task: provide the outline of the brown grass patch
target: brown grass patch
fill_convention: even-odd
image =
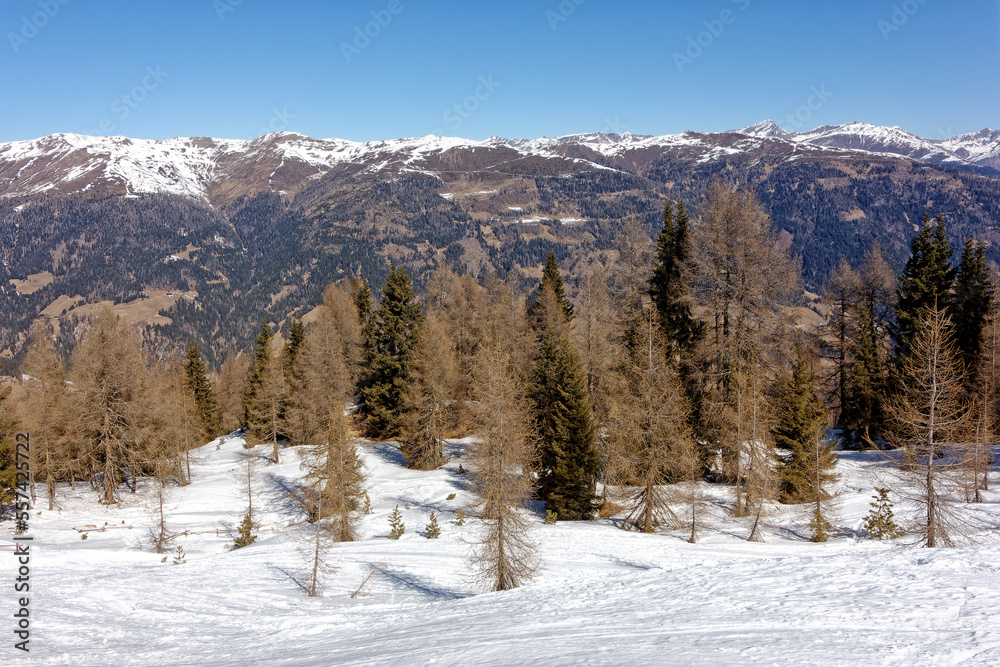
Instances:
[[[27,276],[24,280],[13,279],[9,280],[14,284],[16,292],[23,295],[29,295],[45,287],[53,282],[54,276],[48,271],[42,272]]]

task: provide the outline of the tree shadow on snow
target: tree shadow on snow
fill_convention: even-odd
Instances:
[[[365,448],[376,455],[385,462],[407,468],[407,463],[399,449],[398,444],[394,441],[387,441],[383,442],[374,442]]]
[[[383,576],[405,587],[435,598],[444,599],[451,599],[455,600],[470,597],[469,593],[464,593],[447,590],[433,585],[430,581],[407,572],[400,570],[396,570],[384,566],[380,566],[379,571]]]
[[[290,580],[302,591],[308,594],[309,588],[299,575],[282,567],[275,566],[276,570],[281,573]]]
[[[263,478],[267,486],[264,493],[270,508],[277,508],[282,514],[295,518],[300,518],[308,513],[306,509],[308,505],[307,498],[308,487],[303,484],[268,472]]]

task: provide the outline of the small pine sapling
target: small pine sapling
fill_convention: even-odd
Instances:
[[[448,495],[446,499],[450,501],[450,500],[454,500],[456,497],[456,493],[452,493]]]
[[[464,526],[466,517],[465,513],[463,509],[458,509],[456,513],[456,519],[455,526]]]
[[[871,508],[864,519],[864,525],[871,538],[878,540],[899,538],[903,535],[902,529],[895,523],[892,508],[892,502],[888,499],[889,489],[876,487],[877,496],[872,496],[875,500],[870,504]]]
[[[405,533],[405,525],[397,505],[389,517],[389,522],[391,529],[389,536],[390,539],[397,540]]]
[[[173,557],[172,563],[175,565],[183,564],[186,563],[186,555],[182,547],[179,544],[176,548],[176,553]]]
[[[250,512],[248,511],[245,515],[238,529],[238,534],[234,541],[234,548],[241,548],[254,543],[257,538],[255,531],[255,526]]]
[[[558,513],[555,511],[546,509],[546,515],[544,521],[544,525],[554,525],[557,521]]]
[[[810,523],[811,531],[812,529],[811,542],[826,542],[828,538],[827,530],[831,528],[829,522],[825,520],[820,509],[817,507],[813,513],[813,518]]]
[[[425,526],[425,535],[427,539],[436,539],[440,537],[440,528],[438,524],[437,517],[433,510],[430,515],[430,523]]]

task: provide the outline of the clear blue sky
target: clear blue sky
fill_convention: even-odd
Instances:
[[[491,2],[408,0],[368,0],[351,2],[236,0],[0,0],[1,141],[32,138],[60,131],[160,139],[175,136],[251,137],[276,128],[314,136],[366,140],[441,134],[479,139],[493,135],[530,138],[599,130],[655,134],[732,129],[770,118],[793,130],[856,120],[901,127],[930,138],[1000,126],[1000,3],[996,0],[815,1],[717,0],[706,2],[556,0]]]

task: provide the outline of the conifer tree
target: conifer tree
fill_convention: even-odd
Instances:
[[[691,235],[688,216],[682,201],[678,200],[678,211],[675,219],[672,206],[668,199],[663,214],[664,226],[657,238],[656,255],[652,274],[649,285],[649,293],[658,312],[661,326],[671,357],[691,349],[702,334],[703,325],[693,317],[691,309],[692,301],[692,282],[694,267],[691,257]]]
[[[857,294],[851,312],[851,326],[846,348],[846,365],[841,380],[843,399],[838,422],[843,429],[852,446],[861,449],[877,446],[876,441],[883,437],[888,427],[884,404],[889,392],[889,377],[888,360],[891,356],[891,338],[889,328],[895,296],[896,276],[884,258],[879,247],[876,243],[868,253],[856,279]]]
[[[242,399],[244,410],[242,424],[243,428],[247,428],[251,410],[262,385],[270,363],[272,333],[266,319],[262,317],[260,325],[260,331],[255,341],[254,351],[249,366],[246,384]]]
[[[273,354],[271,349],[272,333],[266,320],[262,319],[260,333],[257,338],[254,356],[250,369],[249,378],[244,396],[246,437],[248,447],[269,442],[272,446],[272,463],[279,463],[279,441],[283,436],[283,417],[287,392],[283,362],[283,355]]]
[[[295,367],[295,363],[305,339],[305,327],[300,319],[293,318],[290,328],[288,340],[284,343],[283,352],[284,357],[283,362],[286,372],[290,375]]]
[[[336,542],[352,541],[357,538],[358,515],[362,508],[364,474],[351,431],[353,418],[346,414],[346,403],[354,385],[357,371],[347,358],[356,343],[356,336],[360,326],[355,308],[342,307],[348,302],[346,291],[339,286],[331,286],[325,291],[323,305],[318,309],[316,320],[307,330],[302,348],[296,359],[297,386],[289,405],[291,431],[296,442],[309,446],[309,456],[306,464],[315,506],[310,511],[316,519],[324,522],[324,533]],[[354,336],[354,343],[346,342]]]
[[[551,334],[543,334],[530,393],[540,454],[537,497],[546,503],[546,508],[557,512],[562,520],[588,519],[594,514],[595,485],[600,469],[600,459],[595,444],[595,431],[591,407],[586,393],[585,378],[576,356],[565,335],[558,337]]]
[[[257,538],[256,532],[259,526],[256,519],[257,513],[254,502],[257,490],[257,456],[252,452],[242,452],[242,469],[232,473],[239,485],[240,492],[247,502],[247,508],[237,529],[237,536],[234,540],[234,548],[242,548],[255,542]]]
[[[565,286],[558,267],[558,262],[554,252],[550,251],[547,255],[540,284],[533,296],[528,308],[528,314],[536,329],[540,329],[547,325],[543,319],[552,317],[551,311],[541,304],[543,291],[547,289],[551,290],[566,325],[573,319],[574,309],[565,292]]]
[[[440,529],[435,512],[433,510],[430,515],[430,520],[425,529],[425,537],[428,539],[436,539],[440,537]]]
[[[944,448],[957,442],[967,419],[968,409],[963,400],[964,375],[952,339],[953,326],[942,309],[932,306],[914,326],[915,334],[901,370],[900,385],[902,390],[894,397],[891,413],[897,425],[895,436],[906,456],[904,471],[921,491],[917,500],[924,508],[924,517],[918,529],[926,547],[952,546],[952,532],[959,527],[950,509],[951,501],[948,490],[949,479],[961,468],[961,461],[950,462],[937,459]]]
[[[613,371],[619,365],[621,348],[617,340],[619,326],[609,291],[606,275],[598,268],[586,277],[581,284],[579,307],[574,321],[573,336],[586,380],[586,388],[594,409],[595,422],[599,425],[607,424],[616,396],[620,390],[619,376]]]
[[[220,433],[219,415],[215,395],[207,374],[207,368],[195,343],[191,341],[188,346],[184,368],[186,375],[186,389],[192,398],[197,416],[201,439],[207,441],[216,437]]]
[[[153,410],[149,400],[146,355],[140,336],[109,308],[105,307],[91,320],[81,341],[72,354],[70,380],[73,384],[72,401],[72,438],[81,445],[82,466],[88,474],[100,473],[100,498],[103,503],[110,504],[117,502],[119,485],[124,481],[130,481],[131,491],[135,491],[136,477],[146,471],[148,432]]]
[[[510,590],[528,581],[537,569],[537,548],[531,537],[531,523],[525,515],[530,504],[532,484],[529,472],[534,452],[529,407],[516,365],[514,351],[518,346],[523,320],[523,305],[509,288],[496,284],[490,288],[493,306],[487,319],[486,333],[478,354],[479,362],[475,365],[476,383],[474,417],[479,437],[468,453],[473,468],[470,474],[471,487],[477,498],[475,505],[483,528],[470,562],[480,583],[490,591]]]
[[[56,481],[67,474],[72,453],[68,433],[67,412],[70,398],[66,382],[67,374],[64,361],[56,350],[51,330],[46,325],[36,324],[31,329],[23,366],[24,371],[33,379],[27,383],[27,398],[25,408],[26,427],[31,435],[32,473],[35,480],[44,480],[49,510],[55,509]]]
[[[835,395],[839,425],[843,423],[849,385],[847,378],[850,361],[850,347],[861,288],[861,279],[847,261],[843,257],[837,268],[831,276],[826,287],[825,301],[831,308],[831,315],[825,327],[832,335],[832,343],[829,347],[834,356],[835,362],[831,378]]]
[[[629,354],[621,371],[624,389],[608,426],[608,437],[612,444],[615,458],[623,462],[616,468],[616,482],[634,487],[626,503],[628,514],[623,527],[632,527],[649,534],[661,525],[678,526],[680,521],[669,506],[664,484],[689,477],[692,467],[692,459],[697,459],[688,421],[688,406],[679,377],[667,357],[663,333],[655,309],[649,308],[647,312],[645,349]],[[692,536],[697,531],[693,525]]]
[[[529,306],[529,316],[537,336],[538,350],[529,392],[539,450],[537,497],[546,503],[547,509],[557,512],[561,518],[569,520],[589,519],[594,512],[595,488],[600,468],[600,458],[595,443],[595,430],[592,410],[586,390],[586,379],[568,336],[573,311],[566,296],[554,253],[550,253],[539,285]]]
[[[864,526],[870,537],[876,540],[893,539],[901,537],[904,533],[900,527],[895,523],[892,503],[888,496],[890,489],[886,488],[875,487],[876,495],[871,497],[875,500],[869,504],[871,508],[864,519]]]
[[[364,403],[363,411],[367,419],[367,430],[370,436],[383,439],[397,436],[400,432],[412,365],[413,351],[417,341],[418,329],[422,315],[420,305],[415,302],[415,296],[410,278],[404,271],[392,264],[384,285],[382,298],[377,314],[373,317],[366,352],[366,379],[362,384],[361,396]]]
[[[939,215],[932,224],[926,213],[922,220],[922,227],[911,243],[911,256],[898,280],[896,316],[896,325],[893,332],[896,345],[896,365],[902,365],[910,353],[912,342],[918,331],[919,324],[932,309],[949,310],[952,303],[951,291],[957,272],[952,265],[952,251],[947,241],[945,220]]]
[[[967,388],[971,389],[975,383],[980,356],[984,346],[983,341],[984,331],[991,314],[995,289],[985,254],[985,246],[982,242],[969,239],[964,245],[955,283],[954,308],[955,341],[962,361],[967,372]]]
[[[405,524],[402,519],[402,517],[397,504],[389,517],[390,533],[389,538],[393,540],[399,540],[405,532]]]
[[[220,422],[221,433],[231,433],[240,429],[244,423],[245,413],[243,399],[247,386],[250,362],[245,353],[241,351],[237,354],[228,353],[217,377],[214,382],[214,390],[218,403]]]
[[[15,441],[18,427],[18,421],[9,402],[11,387],[0,388],[0,506],[13,502],[16,494],[17,476],[17,465]]]
[[[182,486],[188,484],[190,479],[190,450],[205,443],[205,433],[201,419],[202,414],[189,389],[189,375],[179,357],[175,356],[165,361],[153,362],[149,374],[156,380],[151,382],[149,391],[152,399],[151,425],[148,442],[151,465],[162,488],[166,485],[168,479],[174,476]]]
[[[414,350],[411,379],[406,397],[407,407],[402,423],[402,433],[400,449],[411,468],[426,470],[434,469],[444,464],[443,443],[447,432],[454,423],[454,409],[459,383],[459,364],[454,346],[443,321],[439,317],[435,309],[423,321],[417,344]]]
[[[856,325],[853,337],[849,342],[850,361],[844,378],[845,396],[840,422],[858,448],[863,449],[874,446],[876,439],[882,437],[886,417],[883,404],[887,393],[887,372],[879,344],[880,335],[872,306],[865,301],[859,305]]]
[[[799,344],[794,365],[790,374],[781,380],[777,389],[775,411],[777,416],[773,436],[776,447],[784,450],[780,474],[782,479],[781,500],[788,503],[815,502],[828,496],[823,487],[835,478],[832,471],[837,462],[832,445],[825,442],[825,431],[828,417],[818,393],[817,381],[807,351]]]

